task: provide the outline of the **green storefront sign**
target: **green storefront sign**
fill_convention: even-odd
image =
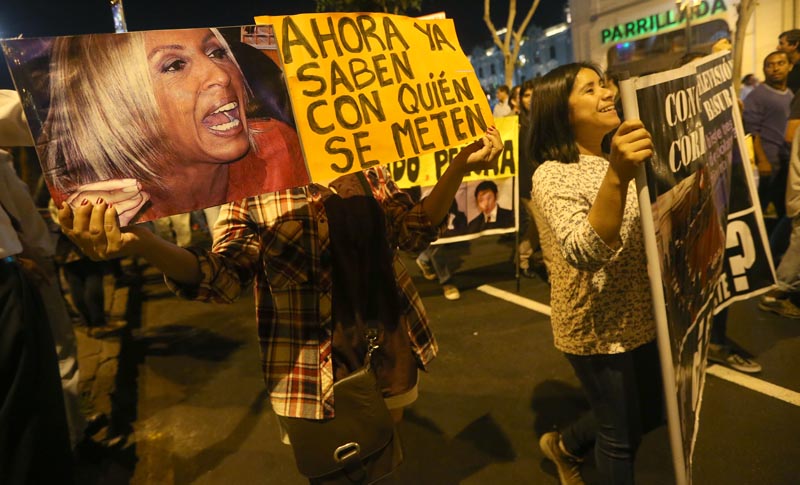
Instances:
[[[686,10],[671,9],[623,24],[616,25],[612,28],[601,30],[601,42],[605,44],[611,42],[616,42],[658,32],[666,29],[670,29],[686,22]],[[724,0],[702,0],[693,8],[692,19],[701,19],[727,10]]]

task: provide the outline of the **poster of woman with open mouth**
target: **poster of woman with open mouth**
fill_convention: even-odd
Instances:
[[[228,201],[309,184],[309,176],[296,130],[270,26],[246,26],[242,27],[188,29],[13,40],[3,41],[3,48],[23,103],[48,186],[57,205],[65,201],[74,207],[103,200],[116,208],[123,225],[222,204]]]

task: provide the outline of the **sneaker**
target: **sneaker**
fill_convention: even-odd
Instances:
[[[416,263],[420,269],[423,277],[427,280],[433,280],[437,278],[437,276],[433,268],[428,264],[419,259],[415,259]]]
[[[444,297],[448,300],[456,300],[460,299],[460,292],[456,286],[448,284],[442,285]]]
[[[725,347],[717,344],[709,344],[708,356],[708,360],[715,363],[728,367],[743,373],[753,374],[761,372],[762,368],[755,360],[748,358]]]
[[[109,425],[109,420],[108,415],[102,412],[95,412],[90,415],[85,417],[85,427],[84,432],[85,436],[90,437],[93,435],[97,434],[100,430]]]
[[[781,299],[768,295],[764,295],[759,301],[758,308],[764,311],[772,312],[784,317],[794,319],[800,319],[800,309],[788,299]]]
[[[76,462],[83,465],[98,464],[112,460],[118,455],[127,440],[125,436],[119,435],[108,439],[99,440],[95,440],[89,437],[83,438],[75,447],[73,451],[74,457]]]
[[[581,460],[566,453],[560,446],[561,436],[559,432],[554,431],[543,434],[539,441],[539,446],[545,457],[554,462],[556,466],[561,485],[584,485],[580,472],[580,466]]]

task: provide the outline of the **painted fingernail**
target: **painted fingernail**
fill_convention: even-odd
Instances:
[[[96,200],[95,205],[99,205],[103,203],[104,202],[102,197],[98,197],[97,202]]]
[[[109,208],[109,209],[113,207],[113,203],[109,203],[107,207]]]
[[[88,199],[84,198],[81,202],[81,204],[79,205],[83,206],[89,203]]]

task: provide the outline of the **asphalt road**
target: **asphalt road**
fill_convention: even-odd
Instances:
[[[553,465],[545,461],[536,444],[539,434],[574,419],[588,407],[566,359],[554,349],[547,315],[487,294],[477,288],[484,284],[516,294],[511,253],[512,241],[490,237],[448,248],[463,296],[458,302],[445,301],[437,284],[423,280],[407,257],[440,343],[440,354],[421,381],[419,400],[408,410],[400,429],[406,457],[397,482],[421,484],[558,484]],[[210,305],[182,301],[171,295],[156,277],[144,284],[141,318],[133,332],[132,372],[127,377],[136,404],[128,463],[123,465],[131,484],[307,484],[295,470],[290,449],[279,442],[275,419],[266,401],[260,372],[252,296],[248,294],[232,305]],[[800,484],[800,407],[711,375],[707,378],[693,468],[695,484]],[[760,312],[752,301],[735,304],[730,313],[728,333],[732,340],[757,356],[764,369],[757,379],[784,388],[795,400],[800,389],[800,322]],[[637,483],[657,485],[674,483],[666,427],[661,428],[646,436],[636,461]],[[539,279],[522,279],[519,296],[547,305],[549,287]],[[582,468],[587,483],[594,483],[594,467],[590,457]]]

